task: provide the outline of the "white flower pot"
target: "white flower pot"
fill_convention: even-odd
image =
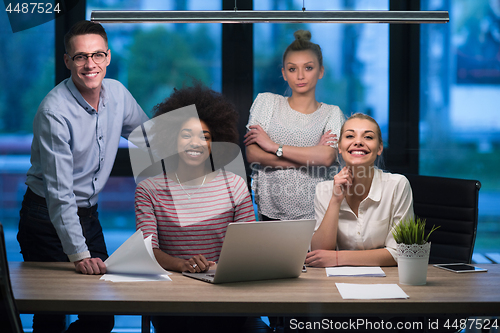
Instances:
[[[423,245],[411,244],[413,245],[397,244],[398,262],[399,283],[406,285],[425,285],[426,283],[427,272],[430,250],[431,243],[429,242]]]

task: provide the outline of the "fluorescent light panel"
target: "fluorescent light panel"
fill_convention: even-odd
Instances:
[[[91,21],[103,23],[407,23],[411,24],[428,23],[449,23],[448,11],[330,11],[256,11],[234,10],[212,11],[130,11],[96,10],[91,13]]]

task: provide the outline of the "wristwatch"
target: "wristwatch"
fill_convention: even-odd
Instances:
[[[281,144],[280,144],[278,149],[277,149],[276,153],[275,153],[277,157],[282,157],[283,155],[283,148],[282,150],[283,145]]]

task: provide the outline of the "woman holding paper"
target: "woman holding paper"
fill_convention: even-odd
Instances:
[[[229,148],[236,147],[238,154],[237,114],[233,106],[222,95],[199,84],[195,86],[176,90],[162,103],[155,107],[154,124],[148,136],[153,151],[157,156],[161,154],[162,174],[147,179],[139,183],[135,194],[136,228],[142,230],[145,238],[152,234],[153,251],[158,262],[164,269],[181,272],[206,272],[218,259],[227,227],[230,222],[255,221],[253,207],[246,182],[238,175],[224,169],[225,160],[230,161],[235,155]],[[214,155],[213,149],[216,144],[222,145],[225,150]],[[230,157],[224,156],[227,150]]]
[[[373,118],[357,112],[345,122],[341,129],[338,147],[345,166],[332,180],[317,184],[314,203],[317,226],[311,244],[312,251],[306,256],[306,264],[316,267],[348,266],[397,266],[396,244],[391,231],[393,226],[408,217],[413,217],[413,202],[411,188],[409,182],[404,176],[385,172],[375,167],[375,161],[382,154],[383,146],[380,128]]]

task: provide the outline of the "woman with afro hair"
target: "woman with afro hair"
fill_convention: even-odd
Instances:
[[[142,230],[144,237],[152,236],[153,252],[158,262],[164,269],[179,272],[205,272],[218,260],[228,224],[232,222],[242,222],[255,221],[254,211],[247,185],[243,178],[223,168],[239,154],[237,123],[238,115],[233,105],[225,99],[223,95],[197,83],[193,86],[176,90],[165,101],[154,107],[154,122],[148,134],[151,145],[162,149],[155,149],[154,154],[161,157],[162,173],[156,176],[147,178],[138,184],[135,195],[136,228]],[[177,328],[188,332],[195,318],[187,316],[175,317],[152,317],[156,331],[160,332]],[[203,318],[203,322],[210,319],[211,327],[218,332],[233,329],[244,322],[246,318],[236,317]]]
[[[142,230],[145,238],[152,235],[153,246],[156,259],[164,269],[181,272],[204,272],[218,259],[228,223],[255,220],[251,198],[245,181],[239,176],[223,168],[234,156],[233,150],[238,150],[237,113],[232,104],[225,99],[223,95],[197,83],[193,86],[175,90],[165,101],[154,107],[153,126],[149,138],[162,148],[154,153],[162,156],[162,174],[146,179],[138,184],[135,197],[136,227]],[[217,144],[227,149],[215,149]]]

